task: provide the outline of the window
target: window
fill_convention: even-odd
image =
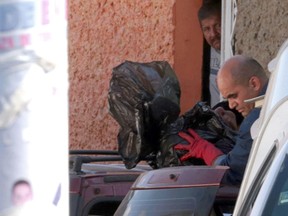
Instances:
[[[262,214],[262,216],[283,216],[287,215],[288,209],[288,155],[286,154],[285,158],[282,164],[278,174],[276,180],[273,185],[272,189],[266,204]]]
[[[276,143],[274,143],[274,145],[268,156],[264,162],[263,166],[262,166],[257,175],[257,176],[254,181],[249,190],[249,192],[243,202],[241,206],[241,208],[239,212],[241,212],[242,215],[249,215],[249,213],[254,204],[259,192],[262,185],[267,172],[271,165],[274,158],[275,158],[276,150],[277,150]]]

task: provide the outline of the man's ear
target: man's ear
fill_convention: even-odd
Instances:
[[[261,84],[260,79],[256,76],[252,76],[249,81],[249,86],[253,88],[255,91],[259,91],[261,86]]]

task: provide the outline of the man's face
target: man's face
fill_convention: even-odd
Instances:
[[[211,16],[205,19],[201,20],[201,24],[202,30],[204,37],[209,45],[215,49],[218,50],[222,49],[221,48],[221,17],[218,15],[211,15]]]
[[[13,196],[12,200],[14,205],[17,206],[23,205],[25,203],[30,200],[32,200],[32,192],[30,186],[27,184],[26,184],[23,183],[16,186],[13,191]]]
[[[218,79],[218,86],[220,93],[221,91],[222,96],[228,100],[229,106],[232,110],[234,108],[245,117],[249,114],[254,107],[254,103],[245,103],[244,100],[250,99],[258,96],[258,91],[255,90],[254,86],[250,84],[249,80],[249,84],[245,85],[237,84],[231,80],[228,80],[232,78],[228,76],[224,79]]]

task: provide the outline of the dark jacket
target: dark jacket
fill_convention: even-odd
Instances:
[[[236,138],[236,143],[234,147],[228,154],[217,159],[215,163],[218,165],[229,166],[230,168],[221,182],[236,185],[240,185],[242,181],[250,152],[253,142],[250,131],[252,125],[259,117],[261,109],[259,108],[255,108],[251,110],[251,111],[243,121],[240,126],[238,134]],[[267,88],[267,84],[263,89],[260,95],[265,94]]]

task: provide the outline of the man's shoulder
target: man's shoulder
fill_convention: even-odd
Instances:
[[[260,107],[256,107],[258,108],[253,108],[246,118],[250,119],[254,119],[254,121],[259,117],[261,109]]]

